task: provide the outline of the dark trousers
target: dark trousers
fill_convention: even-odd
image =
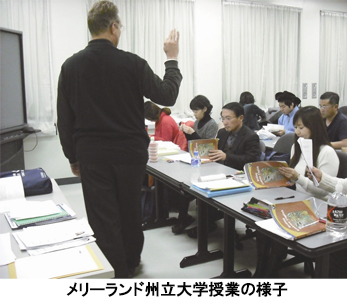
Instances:
[[[129,274],[129,270],[138,266],[140,262],[140,258],[144,242],[144,237],[142,229],[141,194],[141,187],[145,172],[146,165],[134,165],[103,163],[80,163],[81,179],[86,209],[89,223],[93,229],[97,244],[114,269],[116,278],[127,278]]]

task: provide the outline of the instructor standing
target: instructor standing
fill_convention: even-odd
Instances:
[[[92,37],[87,47],[66,60],[62,66],[59,79],[57,104],[59,136],[64,153],[71,165],[72,172],[81,179],[88,220],[93,230],[98,245],[114,269],[116,278],[124,278],[131,277],[135,269],[139,264],[144,241],[141,223],[141,189],[148,157],[147,149],[149,141],[144,122],[144,96],[161,105],[170,106],[175,104],[182,78],[178,65],[177,58],[179,50],[179,33],[173,29],[164,43],[164,50],[168,59],[165,63],[165,73],[163,81],[154,74],[146,61],[134,54],[117,49],[122,26],[116,5],[108,1],[101,1],[94,4],[88,15],[88,27]]]

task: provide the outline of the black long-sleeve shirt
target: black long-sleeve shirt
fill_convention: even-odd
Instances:
[[[59,134],[64,153],[71,163],[78,161],[93,162],[107,162],[133,164],[139,164],[146,163],[148,159],[147,149],[149,141],[144,122],[144,96],[161,105],[170,106],[175,104],[182,78],[177,61],[171,59],[165,63],[166,68],[163,80],[154,74],[146,61],[134,54],[117,49],[110,41],[103,39],[91,40],[87,47],[66,60],[61,69],[59,80],[57,105]]]

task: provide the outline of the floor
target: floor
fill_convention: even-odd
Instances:
[[[175,279],[179,278],[183,279],[196,278],[211,278],[221,275],[223,267],[222,259],[217,260],[210,262],[184,268],[180,268],[180,262],[185,257],[195,254],[197,250],[197,240],[189,238],[186,234],[174,235],[171,231],[171,227],[164,227],[156,229],[148,230],[144,231],[145,239],[144,248],[142,254],[140,267],[136,271],[135,278],[154,278],[163,279],[170,278]],[[256,262],[256,246],[254,238],[243,241],[243,250],[236,250],[235,259],[235,270],[247,269],[254,274]],[[60,187],[67,199],[78,216],[83,216],[85,213],[81,184],[77,183],[76,184],[62,185]],[[218,229],[209,235],[209,250],[223,249],[223,222],[221,219],[218,223]],[[292,267],[288,267],[280,271],[281,278],[309,278],[303,271],[303,264],[299,264]],[[237,220],[236,224],[237,232],[242,236],[245,232],[245,225]],[[196,210],[195,201],[191,201],[189,213],[193,216],[196,217]],[[175,213],[169,215],[175,217]],[[195,226],[194,222],[190,227]]]

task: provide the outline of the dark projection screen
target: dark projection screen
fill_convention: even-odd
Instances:
[[[3,133],[14,131],[24,128],[27,124],[24,76],[23,55],[22,34],[21,32],[0,28],[0,126],[0,132]]]

